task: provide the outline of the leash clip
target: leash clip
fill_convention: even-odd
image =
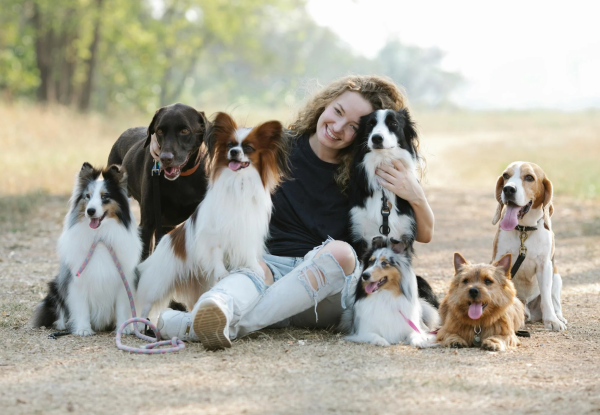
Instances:
[[[527,251],[527,247],[525,246],[525,242],[528,238],[528,235],[526,231],[521,231],[520,235],[520,239],[521,243],[519,251],[520,254],[526,255]]]
[[[160,173],[160,164],[158,160],[154,160],[154,164],[151,171],[152,175],[151,173],[152,176],[159,175]]]
[[[390,214],[390,207],[388,203],[388,200],[385,194],[386,193],[382,191],[382,199],[381,197],[382,202],[381,215],[382,215],[383,223],[379,228],[379,232],[387,237],[388,236],[390,232],[390,228],[388,224],[388,218]]]

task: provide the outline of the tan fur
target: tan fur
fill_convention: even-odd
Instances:
[[[437,335],[437,341],[444,347],[474,347],[475,328],[481,327],[482,348],[489,350],[502,351],[513,348],[520,345],[520,340],[516,337],[515,332],[524,325],[524,305],[516,296],[516,290],[509,277],[510,273],[511,255],[507,254],[493,264],[470,264],[457,252],[455,258],[455,275],[451,283],[448,295],[444,299],[439,308],[442,326]],[[468,316],[468,310],[472,299],[469,295],[470,288],[478,288],[481,296],[476,300],[488,305],[484,308],[481,318],[474,320]],[[486,279],[492,280],[492,285],[486,285]]]
[[[370,283],[379,281],[387,276],[387,282],[382,285],[378,290],[382,290],[384,289],[392,292],[394,296],[398,296],[402,294],[401,283],[402,276],[399,270],[393,266],[389,265],[383,268],[379,267],[375,267],[371,273],[371,278],[367,281],[362,280],[363,287]],[[383,256],[378,260],[383,261],[387,261],[387,259]]]
[[[174,254],[183,261],[185,261],[187,257],[186,247],[185,230],[184,223],[171,231],[169,234],[171,238],[171,244]]]

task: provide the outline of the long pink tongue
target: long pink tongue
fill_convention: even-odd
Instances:
[[[507,231],[514,230],[518,224],[518,220],[517,216],[520,209],[520,207],[511,205],[506,205],[506,212],[500,224],[501,229]]]
[[[370,283],[365,287],[365,291],[369,294],[370,294],[375,291],[378,285],[378,283],[377,282],[374,282]]]
[[[482,303],[472,303],[469,308],[468,313],[469,317],[472,319],[476,320],[480,318],[481,317],[483,308]]]
[[[98,218],[91,218],[89,226],[93,229],[95,229],[99,227],[100,225],[100,219]]]
[[[240,169],[241,167],[241,162],[235,161],[230,161],[229,165],[228,166],[232,171],[236,171]]]

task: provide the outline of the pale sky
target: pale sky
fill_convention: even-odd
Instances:
[[[370,57],[375,56],[388,38],[397,38],[406,44],[423,47],[436,46],[446,52],[443,68],[462,73],[466,80],[465,85],[453,95],[453,100],[463,106],[474,108],[554,108],[572,110],[592,107],[600,108],[600,1],[590,0],[549,1],[527,0],[515,1],[459,0],[308,0],[308,9],[318,24],[329,27],[358,52]]]

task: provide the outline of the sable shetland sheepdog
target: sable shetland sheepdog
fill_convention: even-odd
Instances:
[[[152,305],[173,293],[191,309],[201,294],[233,269],[249,268],[260,276],[264,274],[259,262],[265,252],[265,245],[272,208],[271,195],[287,172],[288,142],[282,135],[282,125],[276,121],[266,122],[254,128],[238,128],[232,118],[226,113],[218,113],[208,134],[208,152],[210,171],[209,186],[205,197],[190,218],[163,238],[152,255],[139,266],[140,277],[137,289],[137,301],[144,317],[148,316]]]
[[[382,195],[387,196],[387,206],[390,212],[388,220],[390,230],[389,236],[404,243],[408,251],[412,253],[412,245],[416,236],[416,223],[411,205],[407,202],[381,186],[377,180],[376,169],[383,165],[391,165],[394,160],[400,160],[409,171],[415,174],[418,157],[417,153],[418,139],[414,125],[407,109],[398,111],[388,110],[378,110],[361,118],[357,135],[353,166],[352,184],[349,194],[351,208],[351,227],[353,240],[357,243],[359,257],[369,248],[369,244],[374,236],[383,234],[381,227],[383,223],[382,212]]]
[[[428,347],[434,344],[435,336],[428,333],[439,325],[439,316],[436,308],[418,295],[417,279],[410,264],[410,254],[403,243],[392,238],[388,240],[380,236],[372,239],[372,248],[363,259],[364,267],[361,280],[356,287],[354,307],[343,313],[342,326],[350,327],[350,335],[347,340],[385,346],[401,343],[405,343],[415,347]]]
[[[129,284],[133,284],[135,268],[140,258],[142,246],[133,214],[130,209],[127,193],[127,175],[119,166],[113,165],[103,170],[97,169],[85,162],[77,176],[62,234],[58,241],[58,252],[60,256],[60,268],[58,276],[49,285],[49,294],[36,308],[33,319],[33,327],[53,326],[60,330],[67,330],[76,335],[85,336],[94,334],[96,330],[109,330],[119,326],[131,317],[130,303],[118,270],[106,246],[100,242],[81,275],[77,277],[77,272],[83,264],[94,241],[101,241],[111,246],[116,253]],[[130,334],[134,328],[130,327],[124,331]]]

